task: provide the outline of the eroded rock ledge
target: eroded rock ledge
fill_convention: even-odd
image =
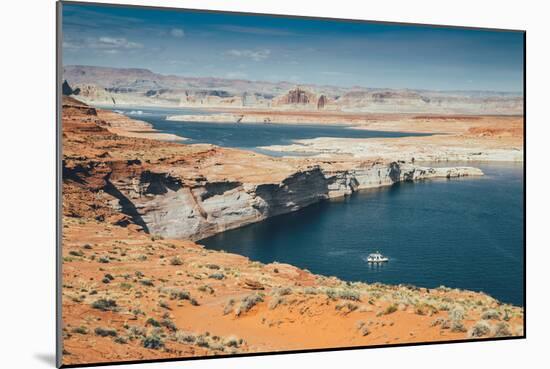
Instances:
[[[132,120],[121,115],[94,109],[82,104],[75,108],[75,100],[66,99],[63,111],[64,139],[64,214],[73,217],[93,218],[119,225],[134,225],[151,234],[172,238],[197,240],[225,231],[263,220],[269,217],[295,211],[317,202],[349,195],[358,190],[391,185],[396,182],[438,178],[450,178],[483,175],[479,169],[468,167],[435,168],[419,166],[402,161],[341,159],[274,158],[246,151],[222,148],[209,145],[183,145],[133,137],[124,137],[112,132],[113,120],[119,125],[132,126]]]
[[[194,184],[186,185],[182,180],[167,173],[155,173],[147,171],[128,176],[124,172],[121,176],[114,167],[109,179],[110,192],[122,195],[113,205],[127,215],[139,218],[150,233],[172,238],[198,240],[225,231],[263,220],[268,217],[295,211],[317,202],[332,198],[349,195],[356,191],[363,189],[390,185],[397,182],[419,180],[433,178],[451,178],[484,174],[479,169],[468,167],[436,168],[414,166],[410,164],[394,162],[386,164],[379,163],[348,169],[337,169],[316,165],[293,173],[280,182],[252,184],[229,180],[214,182],[198,179]]]

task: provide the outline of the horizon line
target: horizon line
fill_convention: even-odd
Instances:
[[[373,89],[399,91],[405,90],[414,91],[422,91],[447,93],[458,92],[494,93],[513,94],[524,95],[524,91],[486,90],[467,90],[463,89],[449,90],[402,87],[398,88],[384,87],[371,87],[359,85],[347,86],[340,86],[324,84],[319,84],[312,82],[308,82],[300,83],[282,80],[276,82],[265,80],[259,80],[240,78],[231,78],[215,76],[192,76],[179,74],[158,72],[149,68],[139,67],[118,67],[94,65],[76,64],[62,65],[63,68],[70,67],[87,67],[120,70],[141,70],[166,77],[173,76],[183,78],[190,78],[203,79],[214,78],[229,81],[241,81],[261,83],[278,84],[285,83],[292,84],[297,87],[301,85],[303,86],[312,85],[317,87],[321,87],[343,89]]]

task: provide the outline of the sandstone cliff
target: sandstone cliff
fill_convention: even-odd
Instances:
[[[470,175],[482,175],[480,170],[473,168],[433,168],[416,166],[410,163],[391,161],[325,160],[319,163],[314,159],[289,159],[273,158],[244,151],[218,148],[210,145],[190,145],[162,144],[156,141],[116,137],[101,128],[107,124],[103,120],[95,121],[98,111],[83,105],[73,113],[74,104],[66,103],[66,133],[64,171],[65,182],[68,189],[92,189],[99,204],[92,205],[93,209],[104,209],[104,218],[112,214],[123,214],[125,218],[115,217],[115,223],[133,223],[150,233],[172,238],[197,240],[220,232],[263,220],[268,217],[295,211],[316,202],[336,197],[349,195],[358,190],[389,185],[401,181],[410,181],[437,177],[448,178]],[[83,150],[82,142],[94,132],[94,150]],[[91,124],[71,124],[71,113],[78,119],[88,116],[85,121]],[[115,124],[117,113],[100,112]],[[79,213],[69,202],[65,207],[73,216]],[[112,149],[114,141],[117,148]],[[112,148],[108,152],[102,149]]]

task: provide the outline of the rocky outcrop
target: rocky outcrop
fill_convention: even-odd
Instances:
[[[115,169],[109,182],[132,204],[123,205],[125,200],[114,205],[121,211],[133,219],[138,218],[149,232],[171,238],[198,240],[220,232],[263,220],[268,217],[295,211],[317,202],[332,198],[346,196],[362,189],[384,186],[403,181],[412,181],[433,178],[450,178],[483,174],[479,169],[467,167],[440,168],[420,167],[404,163],[393,162],[388,164],[382,163],[366,164],[362,167],[346,169],[335,169],[313,166],[294,173],[278,183],[264,183],[254,185],[236,182],[198,182],[190,186],[183,185],[179,179],[172,177],[167,173],[155,174],[148,172],[135,173],[130,176],[117,174]]]
[[[321,110],[326,108],[330,103],[328,97],[323,94],[317,95],[316,93],[309,91],[297,86],[285,93],[273,99],[272,107],[299,109],[314,110]]]
[[[295,211],[320,201],[349,195],[361,189],[385,186],[398,182],[419,180],[438,177],[447,178],[483,174],[478,168],[441,168],[421,167],[404,161],[305,159],[295,160],[268,157],[244,151],[221,148],[209,145],[182,145],[132,137],[123,137],[112,132],[113,128],[135,124],[135,129],[144,129],[142,123],[119,114],[92,108],[72,98],[64,98],[63,113],[64,152],[63,169],[64,214],[73,217],[91,218],[120,225],[134,225],[149,233],[172,238],[197,240],[228,230],[263,220],[270,217]]]

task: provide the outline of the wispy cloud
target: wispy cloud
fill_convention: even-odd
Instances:
[[[172,28],[170,31],[171,36],[178,38],[180,38],[184,37],[185,34],[183,29],[179,28]]]
[[[221,30],[230,32],[251,34],[267,36],[285,36],[294,35],[294,33],[284,29],[272,28],[255,27],[234,25],[220,25],[216,27]]]
[[[251,59],[258,62],[266,59],[271,55],[271,50],[267,49],[252,50],[246,49],[232,49],[226,51],[224,54],[233,57],[242,58],[246,58]]]
[[[117,37],[104,36],[100,37],[97,37],[78,40],[63,40],[63,49],[84,49],[82,48],[97,50],[107,54],[117,54],[121,50],[139,49],[143,48],[143,44],[131,41],[123,37]]]
[[[92,40],[89,46],[97,48],[120,49],[130,49],[141,48],[144,46],[140,43],[130,41],[123,37],[112,37],[104,36],[97,39],[96,41]]]

